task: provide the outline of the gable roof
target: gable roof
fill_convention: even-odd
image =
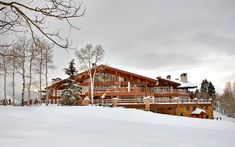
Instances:
[[[190,114],[200,114],[204,113],[205,114],[206,113],[205,110],[198,108],[197,108]]]
[[[105,65],[101,65],[97,67],[98,72],[99,70],[100,69],[106,72],[107,73],[120,75],[122,77],[127,77],[132,76],[130,77],[135,78],[148,81],[148,82],[155,83],[156,85],[157,81],[158,80],[154,79],[144,76],[137,74],[127,71],[112,67]]]
[[[137,74],[123,70],[116,68],[105,65],[100,65],[96,67],[96,72],[99,73],[108,73],[114,75],[119,75],[121,77],[126,77],[132,79],[137,79],[143,82],[147,82],[148,84],[155,85],[158,81],[158,80],[147,77]],[[88,71],[85,71],[80,73],[75,76],[75,80],[79,82],[80,81],[85,80],[89,78]],[[66,83],[67,79],[63,79],[63,80],[56,82],[46,88],[47,89],[53,88],[54,87],[58,88],[64,83]],[[93,73],[94,69],[94,67],[92,70]]]
[[[168,79],[160,78],[162,77],[157,77],[158,81],[164,83],[169,83],[175,86],[179,86],[182,85],[178,82],[173,81]]]

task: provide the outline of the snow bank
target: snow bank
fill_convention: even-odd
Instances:
[[[165,115],[131,109],[117,108],[91,107],[93,106],[82,107],[52,106],[42,106],[40,107],[0,107],[0,146],[3,147],[72,147],[150,147],[160,146],[169,147],[177,146],[181,147],[185,146],[196,147],[204,147],[217,146],[230,147],[235,146],[235,122],[200,119]]]

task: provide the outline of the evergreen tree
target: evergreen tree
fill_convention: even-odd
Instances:
[[[213,82],[209,82],[208,89],[208,93],[210,97],[213,97],[215,94],[215,88],[213,84],[211,83]]]
[[[82,92],[82,90],[81,86],[77,83],[75,81],[75,75],[77,72],[77,71],[74,65],[75,65],[74,60],[74,59],[69,63],[69,67],[64,69],[66,74],[69,75],[69,78],[68,78],[66,83],[64,85],[65,89],[62,92],[62,98],[60,99],[60,103],[63,105],[75,105],[77,100],[81,98],[80,96]]]
[[[203,93],[207,93],[208,89],[208,87],[209,83],[208,83],[207,79],[206,79],[202,81],[200,91]]]
[[[208,89],[209,83],[206,79],[202,81],[200,89],[201,94],[201,98],[208,98]]]
[[[212,99],[212,103],[215,109],[217,109],[217,103],[216,102],[217,100],[215,88],[211,81],[209,83],[208,90],[208,94],[210,99]]]
[[[215,98],[215,94],[216,94],[215,88],[211,81],[209,82],[208,83],[207,79],[206,79],[202,81],[200,91],[201,98],[208,98],[206,99],[210,98],[214,99]]]

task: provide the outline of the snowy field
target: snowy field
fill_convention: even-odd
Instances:
[[[0,106],[0,146],[3,147],[235,147],[235,122],[220,120],[210,120],[182,117],[163,115],[139,110],[119,108],[85,107],[40,106],[32,107],[9,107]]]

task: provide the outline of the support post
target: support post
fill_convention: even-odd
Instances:
[[[118,98],[114,98],[112,99],[113,101],[113,107],[117,107],[118,102]]]
[[[150,111],[150,98],[149,97],[145,97],[144,100],[145,107],[145,111]]]

